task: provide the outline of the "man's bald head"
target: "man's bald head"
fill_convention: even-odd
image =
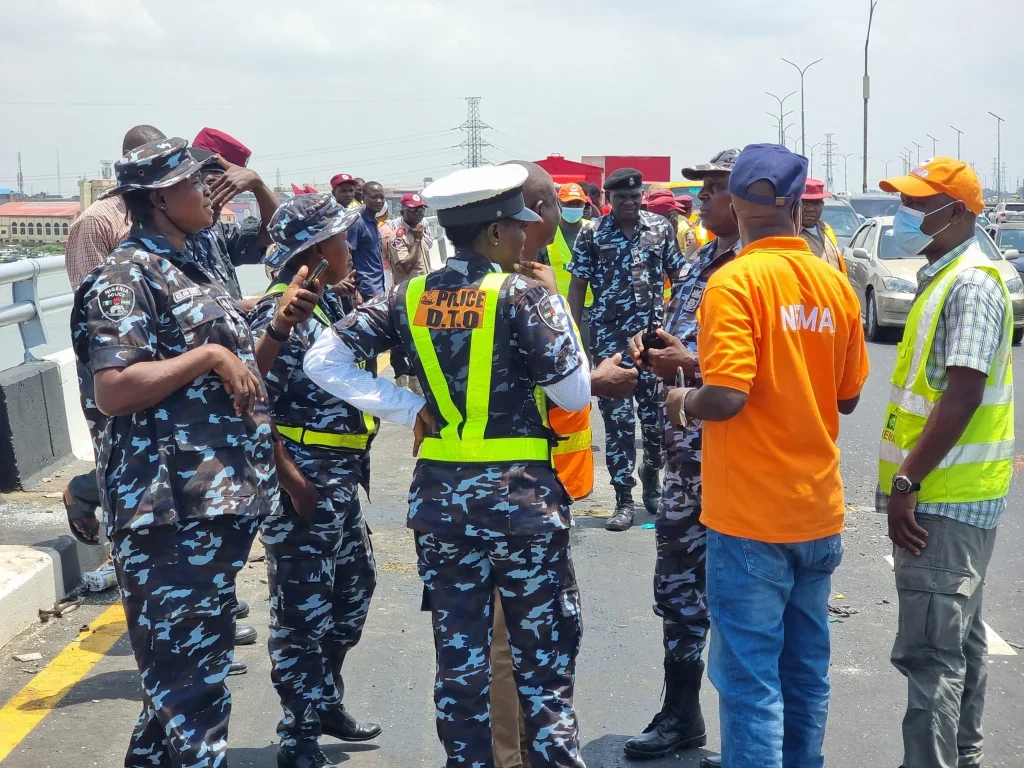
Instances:
[[[550,174],[538,164],[525,161],[508,161],[505,165],[515,164],[527,169],[528,176],[523,186],[523,195],[526,207],[532,210],[541,217],[541,221],[528,224],[526,228],[526,241],[523,252],[525,260],[534,260],[539,251],[553,243],[557,231],[561,208],[557,197],[554,181]]]
[[[122,144],[122,153],[123,155],[148,143],[166,138],[165,134],[153,126],[149,125],[137,125],[132,128],[125,134]]]

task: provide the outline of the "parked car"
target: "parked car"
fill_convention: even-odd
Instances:
[[[1024,221],[1024,202],[1011,200],[998,203],[988,218],[991,224],[1000,224],[1009,221]]]
[[[867,219],[882,216],[894,216],[901,203],[901,199],[899,195],[883,193],[874,193],[851,195],[848,201],[857,213]]]
[[[873,341],[881,341],[893,337],[898,329],[904,328],[917,291],[916,272],[928,262],[923,256],[910,257],[894,245],[892,235],[892,216],[870,219],[857,230],[844,254],[849,279],[860,301],[866,337]],[[1011,294],[1013,317],[1013,344],[1020,344],[1024,336],[1024,282],[1012,262],[1005,260],[992,240],[980,227],[975,227],[979,244],[988,258],[995,262]]]
[[[1024,221],[992,225],[986,228],[986,232],[993,240],[1005,259],[1009,261],[1018,271],[1024,273],[1024,258],[1021,258],[1021,254],[1024,250]]]
[[[836,236],[838,246],[841,250],[846,248],[861,222],[856,212],[849,203],[841,199],[833,198],[825,200],[822,218],[832,229]]]

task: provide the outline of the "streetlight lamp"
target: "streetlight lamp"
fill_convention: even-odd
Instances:
[[[796,93],[795,91],[788,94],[784,97],[781,98],[770,92],[765,91],[765,93],[778,101],[780,109],[779,116],[779,143],[784,145],[784,135],[782,123],[785,116],[792,112],[783,114],[784,106],[785,101]]]
[[[848,153],[836,153],[844,158],[844,191],[849,192],[848,181],[848,158],[854,155],[855,153],[852,152]]]
[[[806,136],[805,114],[804,75],[809,68],[823,60],[822,57],[801,69],[798,65],[787,59],[781,58],[784,62],[793,66],[799,72],[801,85],[800,87],[801,101],[801,130],[802,136]],[[802,147],[802,154],[806,155],[806,146],[805,139],[802,139],[801,145]]]
[[[926,134],[927,138],[931,139],[933,145],[933,149],[932,156],[933,158],[937,156],[937,139],[929,134]]]
[[[1001,164],[1001,124],[1005,120],[991,111],[988,113],[997,119],[997,162],[996,175],[997,197],[997,203],[1001,201],[1002,185],[1002,180],[1001,175],[1002,171]]]
[[[870,92],[870,79],[868,71],[868,57],[870,34],[874,11],[877,4],[874,0],[870,1],[869,19],[865,42],[865,66],[863,84],[864,117],[863,122],[863,179],[862,192],[867,194],[868,188],[868,107]]]
[[[775,115],[774,113],[766,111],[765,114],[769,115],[777,124],[777,130],[780,144],[784,144],[785,133],[788,127],[784,127],[783,122],[785,118],[792,114],[792,110],[780,115]]]
[[[809,175],[814,178],[814,149],[825,142],[817,142],[811,146],[809,158]]]
[[[961,148],[961,139],[963,132],[959,129],[951,125],[950,126],[957,134],[957,159],[960,160]]]
[[[895,161],[890,159],[891,160],[880,160],[880,162],[884,164],[885,170],[885,178],[889,178],[888,166],[891,162]]]

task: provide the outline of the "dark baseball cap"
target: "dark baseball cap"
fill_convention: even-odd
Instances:
[[[802,196],[807,179],[808,163],[806,158],[780,145],[774,144],[753,144],[745,147],[734,165],[729,182],[729,191],[740,199],[760,205],[781,206],[792,204]],[[749,187],[759,181],[767,181],[774,186],[775,195],[770,197],[751,193]]]

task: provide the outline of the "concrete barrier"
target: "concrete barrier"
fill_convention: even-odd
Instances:
[[[0,630],[0,648],[23,630],[38,620],[38,609],[43,608],[48,609],[65,594],[60,573],[59,554],[46,548],[10,545],[0,546]]]
[[[44,358],[59,365],[59,373],[71,447],[75,458],[94,461],[94,454],[90,432],[81,405],[76,359],[72,349],[67,348]]]
[[[70,459],[72,453],[64,389],[61,378],[61,366],[51,361],[40,361],[23,364],[0,372],[0,491],[21,490],[31,484],[32,480],[51,468]]]

